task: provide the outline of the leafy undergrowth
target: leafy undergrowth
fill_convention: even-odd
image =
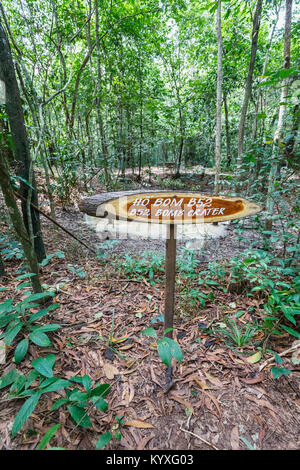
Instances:
[[[40,269],[45,289],[53,296],[46,306],[34,305],[35,298],[28,299],[28,278],[22,279],[22,258],[14,255],[6,262],[7,276],[1,280],[1,287],[0,302],[16,314],[20,304],[33,303],[26,311],[26,317],[6,342],[6,353],[0,366],[2,380],[0,410],[0,441],[3,449],[28,449],[49,448],[82,449],[109,448],[116,449],[298,449],[299,407],[299,331],[296,314],[297,278],[294,273],[280,271],[292,266],[278,266],[276,259],[267,262],[263,251],[244,255],[240,264],[234,261],[203,267],[192,254],[178,257],[178,274],[176,284],[176,308],[174,338],[183,354],[183,358],[173,349],[172,378],[158,353],[159,338],[163,338],[164,287],[162,258],[156,254],[155,263],[150,253],[137,259],[114,259],[112,248],[97,260],[75,245],[71,246],[68,238],[49,227],[46,236],[49,258]],[[150,336],[141,333],[147,329]]]

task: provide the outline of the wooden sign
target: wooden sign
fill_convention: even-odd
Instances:
[[[176,259],[176,224],[193,224],[219,222],[250,216],[262,210],[260,206],[253,202],[239,197],[231,197],[190,192],[151,191],[143,193],[139,191],[124,192],[104,193],[88,197],[79,203],[80,210],[91,216],[104,217],[109,214],[117,219],[147,223],[168,224],[168,235],[166,241],[166,272],[165,295],[164,324],[165,330],[173,330]],[[172,331],[168,331],[167,336],[172,337]]]
[[[252,202],[242,198],[237,198],[188,192],[148,192],[128,195],[108,201],[101,209],[115,215],[117,219],[131,220],[139,222],[150,223],[179,224],[191,224],[220,222],[233,219],[240,218],[255,214],[261,210],[260,206]]]

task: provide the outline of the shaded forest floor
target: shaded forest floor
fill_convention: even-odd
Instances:
[[[261,308],[259,298],[249,298],[244,293],[214,291],[214,300],[187,312],[177,292],[174,336],[183,351],[183,363],[173,362],[173,386],[166,390],[166,369],[158,355],[152,338],[141,335],[141,331],[151,325],[151,320],[164,312],[164,291],[163,274],[153,286],[147,279],[126,278],[115,266],[124,249],[117,251],[117,244],[109,250],[106,259],[102,261],[43,218],[42,223],[47,254],[64,251],[65,258],[53,258],[41,271],[42,282],[56,289],[55,302],[60,304],[60,308],[49,313],[50,322],[61,324],[62,328],[50,334],[54,346],[43,349],[31,344],[29,353],[32,359],[54,352],[57,356],[54,375],[65,377],[89,375],[93,380],[93,385],[97,382],[111,384],[111,390],[106,399],[109,405],[106,413],[91,413],[92,428],[79,430],[62,410],[51,411],[52,400],[45,394],[17,438],[11,439],[10,432],[15,417],[20,407],[20,400],[0,401],[0,449],[35,449],[47,429],[58,421],[62,424],[50,444],[68,449],[93,449],[100,434],[109,430],[117,423],[116,418],[122,417],[121,442],[113,438],[106,449],[171,450],[247,449],[247,442],[256,449],[299,449],[300,411],[300,382],[299,371],[290,361],[291,355],[283,356],[283,366],[293,369],[292,374],[275,380],[271,376],[270,363],[260,371],[260,366],[269,355],[253,365],[246,358],[258,350],[251,344],[242,350],[232,349],[219,340],[201,330],[201,325],[253,306],[257,316]],[[93,229],[85,224],[75,204],[64,209],[57,203],[56,208],[58,220],[91,246],[99,244]],[[201,259],[201,269],[205,269],[210,258],[220,261],[247,247],[247,242],[237,242],[231,223],[226,238],[213,240]],[[10,295],[20,300],[21,292],[13,293],[17,283],[13,280],[23,261],[13,259],[6,262],[7,277],[0,280],[0,286],[9,286],[9,291],[0,292],[0,303]],[[284,335],[270,343],[271,348],[279,354],[294,344],[290,336]],[[12,363],[13,353],[8,348],[5,363],[0,366],[1,375],[16,366]],[[108,339],[113,327],[115,354],[99,336]],[[29,370],[30,362],[28,358],[16,367],[24,373]],[[161,338],[164,326],[159,321],[152,325]],[[151,241],[139,241],[139,249],[151,249]],[[248,231],[248,240],[256,240],[256,233]],[[240,321],[245,323],[252,318],[247,312]],[[2,389],[1,397],[5,399],[5,393]],[[1,217],[4,212],[2,200]]]

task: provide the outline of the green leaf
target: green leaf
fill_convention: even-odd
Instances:
[[[34,327],[34,332],[45,332],[54,331],[61,328],[62,327],[58,324],[50,324],[46,325],[37,327]]]
[[[57,380],[50,384],[40,388],[41,392],[44,393],[56,391],[69,386],[72,384],[68,380],[62,379],[55,379]]]
[[[110,385],[108,384],[101,384],[97,386],[90,392],[90,397],[94,397],[95,396],[100,397],[98,396],[106,397],[110,391]]]
[[[15,350],[14,357],[16,363],[20,363],[22,361],[26,354],[28,349],[29,341],[27,338],[25,338],[18,344]]]
[[[49,313],[49,309],[48,308],[39,311],[31,315],[29,320],[28,323],[31,323],[48,314]]]
[[[280,327],[286,331],[290,334],[294,336],[299,339],[300,338],[300,334],[298,332],[291,328],[281,324]]]
[[[166,366],[170,367],[172,358],[170,347],[167,341],[166,342],[166,338],[162,338],[164,339],[160,339],[157,343],[157,350],[160,357],[162,361]]]
[[[281,364],[282,363],[282,359],[276,352],[275,355],[275,361],[277,364]]]
[[[20,375],[19,374],[16,370],[17,369],[13,369],[0,379],[0,389],[4,388],[10,385],[16,381]]]
[[[241,436],[240,439],[241,440],[243,441],[249,450],[256,450],[255,446],[254,446],[245,438]]]
[[[5,341],[4,341],[6,345],[10,345],[13,341],[22,328],[24,324],[23,322],[18,322],[18,324],[9,330],[8,333],[5,333]]]
[[[43,358],[39,358],[32,361],[32,365],[34,369],[42,375],[46,377],[53,377],[53,369],[55,361],[55,355],[51,354]]]
[[[42,299],[48,297],[53,297],[56,295],[52,292],[48,292],[50,291],[46,292],[32,294],[25,298],[25,300],[24,300],[26,303],[31,302],[33,301]]]
[[[84,375],[82,378],[82,382],[83,386],[87,392],[90,392],[92,384],[92,382],[89,376],[88,375]]]
[[[56,410],[61,406],[69,401],[68,400],[67,398],[62,398],[58,400],[52,405],[51,410],[51,411]]]
[[[24,425],[27,420],[34,410],[38,402],[41,395],[40,392],[35,392],[31,397],[27,399],[19,411],[14,421],[11,433],[14,438],[19,431]]]
[[[147,328],[141,331],[141,334],[143,334],[147,336],[153,337],[157,337],[156,330],[155,332],[154,328],[150,327],[148,328]]]
[[[59,258],[64,258],[64,253],[61,251],[57,252],[58,253],[48,255],[40,264],[41,268],[42,267],[46,266],[53,257],[57,256]]]
[[[97,409],[103,412],[106,412],[108,408],[108,404],[106,400],[105,401],[103,397],[93,397],[92,400],[95,405]]]
[[[4,312],[9,313],[13,310],[13,299],[6,299],[0,306],[0,313]]]
[[[69,399],[71,401],[83,402],[87,400],[88,396],[86,393],[81,392],[77,389],[76,389],[70,394]]]
[[[96,449],[101,449],[107,445],[110,441],[112,438],[112,434],[111,432],[107,432],[103,434],[102,434],[98,440],[96,444]]]
[[[87,428],[91,426],[90,418],[86,415],[86,410],[77,406],[69,406],[67,407],[74,422],[79,426]]]
[[[169,345],[171,353],[172,356],[179,362],[181,362],[183,359],[183,354],[180,347],[177,342],[176,342],[170,338],[167,337],[163,339],[165,339]]]
[[[53,450],[57,451],[58,450],[67,450],[65,448],[59,447],[52,447],[48,449],[49,451]]]
[[[32,332],[29,335],[30,340],[35,344],[39,346],[46,347],[51,345],[51,342],[46,334],[42,332],[36,331]]]
[[[291,372],[291,370],[284,368],[272,367],[272,374],[274,379],[276,379],[282,376],[283,375],[289,375]]]
[[[17,286],[15,290],[17,291],[24,288],[28,287],[32,284],[29,282],[26,282],[22,283],[18,286]]]
[[[43,437],[40,443],[37,448],[37,450],[43,450],[50,441],[57,431],[60,426],[60,423],[58,423],[49,428]]]
[[[16,278],[15,277],[15,281],[26,279],[37,275],[34,273],[27,273],[22,275],[21,275]]]

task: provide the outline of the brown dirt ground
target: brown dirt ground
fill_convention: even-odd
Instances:
[[[48,254],[63,250],[65,259],[55,258],[41,270],[42,282],[59,288],[55,301],[61,305],[48,316],[52,323],[61,323],[62,328],[51,334],[53,346],[44,350],[32,345],[29,351],[30,359],[51,353],[57,354],[55,375],[66,377],[88,374],[95,382],[111,383],[111,391],[107,398],[109,406],[105,415],[99,411],[91,413],[92,428],[79,431],[64,410],[50,411],[53,398],[59,398],[60,392],[52,392],[51,398],[44,395],[23,428],[13,440],[10,435],[11,426],[21,405],[20,400],[7,400],[7,390],[1,391],[0,414],[0,449],[30,450],[36,448],[46,430],[58,421],[62,424],[50,444],[68,449],[94,449],[99,435],[113,428],[117,417],[123,417],[122,437],[120,442],[113,438],[106,449],[145,450],[212,450],[247,449],[243,437],[258,450],[299,450],[300,408],[300,382],[299,367],[291,364],[291,353],[283,356],[283,366],[292,369],[292,374],[273,380],[270,363],[260,371],[261,362],[273,356],[268,355],[256,364],[247,363],[244,351],[230,349],[223,342],[203,333],[198,325],[199,321],[207,323],[228,313],[234,313],[251,305],[255,305],[255,314],[259,316],[260,310],[259,298],[250,300],[244,294],[216,291],[214,302],[207,303],[205,307],[194,307],[192,313],[185,309],[177,290],[175,325],[174,334],[184,353],[183,363],[173,362],[173,385],[167,390],[166,367],[161,363],[152,339],[141,335],[141,331],[149,326],[152,317],[163,313],[164,279],[152,286],[145,280],[135,281],[123,278],[115,268],[114,260],[123,254],[112,249],[107,262],[99,262],[93,255],[61,231],[56,230],[49,221],[42,219],[43,229]],[[95,245],[95,233],[81,221],[81,217],[74,205],[66,211],[58,209],[58,220],[90,244]],[[227,258],[246,245],[238,246],[231,229],[226,239],[216,241],[202,257],[204,268],[213,254],[215,259]],[[9,285],[9,291],[0,292],[0,302],[14,294],[14,278],[21,262],[16,260],[6,262],[7,276],[0,280],[0,287]],[[110,354],[105,344],[91,334],[109,337],[114,312],[114,338],[131,337],[115,344],[122,357]],[[279,353],[291,347],[293,340],[286,335],[271,342],[270,347]],[[14,366],[12,362],[13,350],[6,351],[6,363],[0,366],[1,376]],[[86,277],[81,279],[69,270],[68,263],[86,271]],[[17,368],[24,373],[30,369],[28,356]],[[161,322],[154,325],[159,337],[163,329]],[[149,249],[150,242],[141,242],[139,249]],[[246,350],[247,354],[256,353],[255,347],[250,345]],[[246,313],[240,321],[245,322],[251,318]],[[256,236],[249,230],[249,238]]]

